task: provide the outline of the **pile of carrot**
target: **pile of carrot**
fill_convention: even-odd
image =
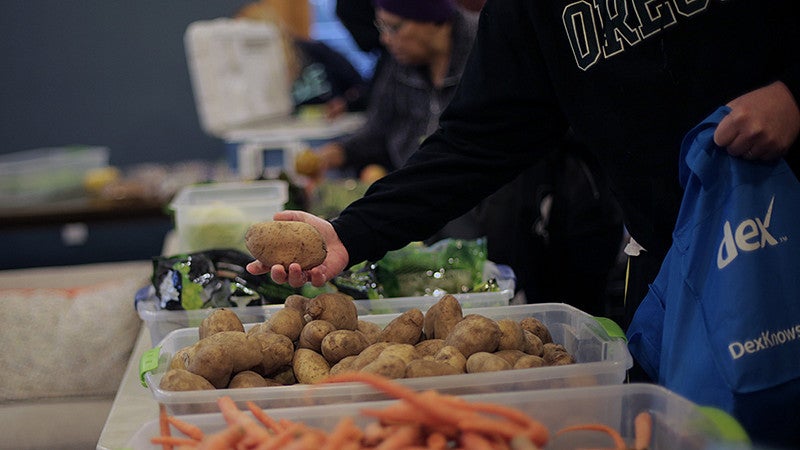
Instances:
[[[162,446],[166,450],[201,449],[216,450],[231,449],[242,450],[257,449],[261,450],[282,449],[292,450],[423,449],[439,450],[462,449],[486,449],[533,450],[543,448],[550,439],[550,433],[544,425],[519,410],[494,403],[468,402],[460,398],[431,391],[418,392],[381,376],[359,372],[331,376],[324,382],[364,382],[400,401],[381,409],[365,408],[360,413],[378,420],[362,428],[358,427],[352,418],[344,416],[330,432],[314,428],[299,422],[274,419],[252,402],[245,402],[250,414],[239,409],[230,397],[225,396],[218,399],[218,405],[228,427],[220,432],[206,435],[197,427],[167,414],[163,406],[160,413],[160,435],[151,439],[152,443]],[[617,448],[626,448],[620,435],[610,428],[592,424],[562,430],[556,435],[580,429],[602,431],[611,435]],[[184,436],[171,436],[171,428],[178,430]]]

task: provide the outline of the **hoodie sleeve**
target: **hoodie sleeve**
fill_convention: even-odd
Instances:
[[[538,160],[565,137],[567,123],[559,109],[544,67],[525,1],[524,0],[488,2],[482,11],[476,39],[455,96],[442,115],[438,130],[426,140],[405,166],[372,185],[366,196],[350,205],[332,223],[350,255],[350,264],[378,259],[386,252],[429,237],[449,221],[463,214]]]

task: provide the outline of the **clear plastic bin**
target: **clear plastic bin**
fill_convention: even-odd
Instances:
[[[170,310],[160,309],[153,288],[149,286],[140,291],[137,296],[136,307],[139,315],[148,328],[152,344],[157,344],[163,340],[168,333],[182,328],[197,327],[215,308],[209,308],[194,310]],[[399,313],[415,308],[425,311],[442,297],[428,296],[417,297],[402,297],[367,300],[353,300],[360,315]],[[483,292],[454,294],[463,308],[492,307],[507,306],[514,295],[514,280],[499,280],[500,290],[493,292]],[[264,322],[274,311],[283,308],[283,304],[229,308],[234,311],[244,324]]]
[[[531,316],[538,318],[548,326],[554,341],[563,345],[576,359],[576,364],[485,373],[451,375],[398,380],[404,384],[418,390],[433,389],[448,393],[459,395],[567,387],[620,384],[624,381],[626,372],[633,363],[620,327],[607,326],[609,321],[601,321],[569,305],[556,303],[470,309],[469,313],[480,314],[496,320],[507,318],[517,320]],[[257,388],[178,392],[161,390],[158,385],[175,352],[198,341],[198,328],[186,328],[170,332],[159,345],[143,356],[143,380],[159,403],[164,403],[172,414],[191,414],[215,411],[217,396],[228,395],[237,401],[251,400],[263,408],[273,408],[381,400],[387,398],[366,386],[348,383],[333,385],[299,385]],[[362,320],[384,326],[400,314],[360,316]]]
[[[653,418],[652,450],[673,449],[691,450],[698,449],[750,449],[746,435],[738,423],[722,411],[699,406],[664,388],[650,384],[623,384],[606,386],[465,395],[467,401],[496,403],[517,408],[543,423],[550,431],[551,440],[546,449],[553,450],[583,448],[608,448],[612,443],[607,435],[596,432],[573,432],[553,439],[555,432],[567,426],[589,423],[599,423],[614,427],[631,445],[634,434],[633,421],[638,412],[648,411]],[[344,417],[354,417],[358,426],[362,427],[375,420],[361,415],[360,410],[367,407],[377,409],[390,405],[393,401],[370,402],[310,407],[275,409],[268,412],[273,418],[297,421],[329,431]],[[159,449],[150,443],[150,438],[159,435],[158,421],[151,421],[140,427],[128,443],[128,447],[136,450]],[[199,427],[206,433],[217,432],[226,426],[220,413],[181,416],[182,419]]]
[[[7,206],[18,206],[79,196],[85,193],[83,183],[85,175],[90,170],[107,166],[109,161],[109,151],[108,147],[92,146],[68,146],[34,149],[0,155],[0,204]]]
[[[269,181],[229,182],[190,186],[181,189],[169,205],[174,214],[180,252],[193,252],[216,248],[232,248],[245,251],[244,236],[250,225],[257,222],[272,220],[274,214],[283,210],[288,198],[288,183],[281,180],[267,180]]]

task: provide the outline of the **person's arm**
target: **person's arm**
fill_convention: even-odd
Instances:
[[[496,1],[487,3],[481,14],[477,37],[454,97],[441,116],[439,130],[426,140],[403,168],[391,173],[372,185],[366,196],[350,205],[331,223],[350,254],[350,265],[365,260],[377,260],[390,250],[400,248],[410,242],[426,239],[450,220],[461,215],[538,160],[564,138],[568,124],[559,108],[528,14],[529,3],[524,1]]]
[[[726,147],[728,152],[732,155],[750,159],[772,160],[784,156],[800,133],[800,112],[797,99],[783,81],[776,81],[769,85],[744,94],[728,103],[731,111],[720,123],[715,132],[715,143],[721,147]]]
[[[771,49],[777,53],[783,52],[787,61],[786,67],[771,84],[755,89],[736,98],[727,103],[732,110],[720,123],[714,135],[716,145],[727,148],[730,154],[750,159],[770,160],[785,156],[790,148],[797,140],[800,133],[800,53],[796,50],[800,44],[800,33],[793,24],[800,12],[800,3],[793,3],[794,13],[787,13],[784,19],[792,23],[772,24],[781,35],[783,49]]]
[[[483,10],[477,38],[456,94],[441,118],[439,130],[427,139],[406,165],[374,183],[365,196],[349,206],[330,222],[294,212],[290,220],[302,220],[312,224],[323,233],[329,245],[329,257],[323,264],[304,273],[298,266],[290,265],[288,274],[282,267],[271,267],[271,275],[276,282],[300,286],[308,280],[318,286],[337,275],[346,267],[365,260],[377,260],[389,251],[430,236],[450,220],[461,215],[540,158],[565,136],[567,123],[559,109],[525,9],[530,3],[521,0],[487,2]],[[267,271],[265,267],[247,267],[263,273]]]

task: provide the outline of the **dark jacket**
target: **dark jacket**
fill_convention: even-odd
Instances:
[[[366,196],[343,211],[333,224],[350,255],[350,263],[379,258],[385,252],[428,235],[448,219],[460,215],[542,157],[545,151],[561,141],[570,125],[579,141],[587,143],[607,170],[631,235],[651,253],[666,254],[682,194],[678,181],[677,165],[681,139],[690,129],[719,106],[740,95],[779,79],[788,85],[796,100],[800,98],[800,39],[796,20],[800,15],[800,2],[793,0],[770,1],[742,0],[695,2],[672,0],[655,4],[625,1],[625,11],[609,11],[610,6],[595,9],[591,3],[547,0],[489,0],[482,10],[477,38],[457,92],[441,119],[440,128],[402,168],[374,184]],[[789,158],[797,174],[798,142],[794,143]]]
[[[370,94],[375,100],[368,105],[366,123],[354,134],[341,142],[345,150],[347,166],[358,170],[369,163],[378,163],[391,170],[403,165],[410,155],[419,148],[421,141],[436,130],[440,115],[453,96],[464,68],[477,28],[477,15],[458,11],[453,20],[453,45],[449,69],[442,87],[436,89],[430,80],[427,67],[403,65],[392,59],[387,60],[377,75]]]

